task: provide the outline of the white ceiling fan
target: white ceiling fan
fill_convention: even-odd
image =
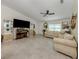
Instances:
[[[52,13],[49,12],[49,10],[46,10],[46,13],[39,13],[44,15],[42,16],[44,17],[48,15],[54,15],[55,13],[54,12]]]

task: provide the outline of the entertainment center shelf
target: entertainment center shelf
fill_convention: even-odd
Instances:
[[[22,32],[24,31],[20,32],[17,32],[16,35],[16,39],[20,39],[26,37],[27,37],[27,31]]]
[[[21,29],[17,29],[16,32],[16,40],[19,39],[26,37],[28,36],[26,35],[30,32],[27,30]]]

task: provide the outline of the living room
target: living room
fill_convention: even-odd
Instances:
[[[33,0],[35,1],[27,0],[16,0],[12,1],[8,0],[2,0],[1,3],[1,51],[2,49],[1,54],[2,54],[1,57],[3,59],[73,59],[77,59],[78,43],[78,23],[77,12],[78,14],[77,0]]]

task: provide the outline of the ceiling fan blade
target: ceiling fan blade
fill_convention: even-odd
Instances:
[[[44,14],[43,17],[47,16],[47,14]]]
[[[56,13],[49,13],[49,15],[54,15]]]

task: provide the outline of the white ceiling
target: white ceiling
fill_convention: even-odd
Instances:
[[[74,0],[64,0],[64,3],[62,4],[61,5],[60,0],[3,0],[1,1],[3,5],[4,4],[22,13],[27,16],[32,18],[36,20],[40,20],[40,21],[52,19],[52,20],[55,19],[53,20],[57,19],[70,18],[72,14],[72,1]],[[50,10],[50,12],[55,12],[55,15],[52,15],[44,17],[43,16],[43,15],[39,13],[41,12],[45,12],[46,10]]]

